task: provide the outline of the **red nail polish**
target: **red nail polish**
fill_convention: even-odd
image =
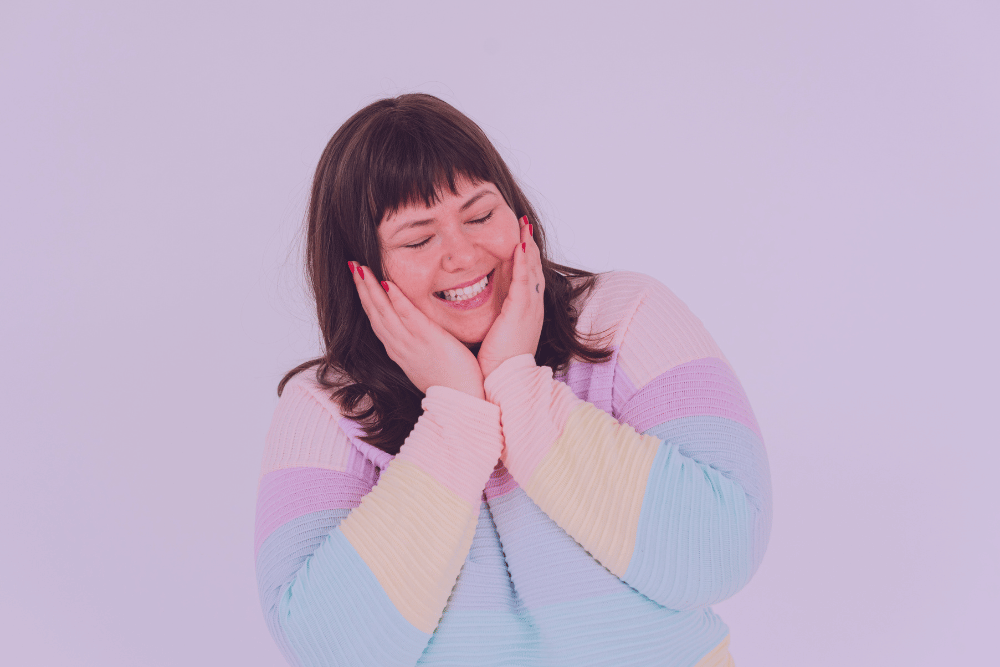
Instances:
[[[526,252],[526,243],[524,242],[522,242],[522,251],[525,252]]]
[[[386,292],[388,293],[389,289],[388,287],[388,283],[385,281],[381,281],[381,285]]]
[[[362,267],[359,265],[357,268],[358,273],[362,280],[364,280],[364,273]]]
[[[348,264],[350,270],[353,275],[355,269],[354,266],[353,262],[349,261]]]
[[[522,224],[528,224],[528,219],[526,215],[523,215],[521,219]]]
[[[533,225],[529,223],[528,226],[529,237],[533,237]]]

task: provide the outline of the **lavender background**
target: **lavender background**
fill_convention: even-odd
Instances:
[[[0,155],[2,358],[0,501],[4,595],[0,663],[24,665],[283,665],[261,619],[253,573],[252,524],[260,456],[281,373],[316,350],[316,334],[300,277],[298,235],[315,161],[332,133],[353,111],[380,97],[411,91],[436,93],[482,123],[534,197],[567,260],[594,270],[625,268],[654,274],[688,303],[715,335],[746,387],[766,437],[774,480],[774,531],[764,564],[747,589],[717,608],[730,626],[737,665],[986,664],[998,615],[1000,544],[997,493],[997,225],[1000,220],[1000,7],[989,1],[648,3],[620,7],[572,2],[272,3],[34,3],[6,1],[0,9]]]

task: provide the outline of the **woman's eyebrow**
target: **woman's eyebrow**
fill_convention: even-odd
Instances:
[[[393,238],[403,231],[407,229],[424,226],[431,224],[434,220],[433,218],[408,222],[398,227],[389,237]]]
[[[464,211],[469,208],[473,205],[480,199],[488,194],[492,194],[492,190],[487,186],[477,193],[471,197],[461,206],[460,211]]]
[[[460,208],[460,212],[463,212],[475,204],[479,200],[485,196],[490,194],[494,194],[493,190],[488,185],[481,190],[469,198]],[[416,227],[426,226],[434,221],[434,218],[430,218],[416,221],[407,222],[399,226],[390,236],[391,239],[404,230]]]

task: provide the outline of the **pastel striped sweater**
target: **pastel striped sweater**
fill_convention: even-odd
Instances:
[[[573,362],[556,377],[527,354],[507,360],[486,379],[486,402],[444,387],[430,387],[423,402],[424,412],[395,458],[361,441],[359,426],[344,417],[307,371],[286,385],[268,435],[258,496],[255,550],[261,604],[275,640],[292,665],[444,665],[507,666],[656,665],[712,667],[732,664],[727,627],[708,606],[732,595],[747,583],[762,559],[770,529],[771,505],[768,465],[759,429],[737,377],[701,323],[665,286],[639,273],[615,272],[601,276],[578,321],[580,331],[609,331],[615,354],[604,364]]]

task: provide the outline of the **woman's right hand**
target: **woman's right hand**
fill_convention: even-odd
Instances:
[[[385,281],[380,284],[368,267],[349,262],[361,302],[376,335],[383,343],[390,358],[397,363],[414,385],[424,394],[430,386],[444,386],[466,393],[476,398],[485,399],[482,370],[474,354],[461,342],[418,310],[392,282]]]

